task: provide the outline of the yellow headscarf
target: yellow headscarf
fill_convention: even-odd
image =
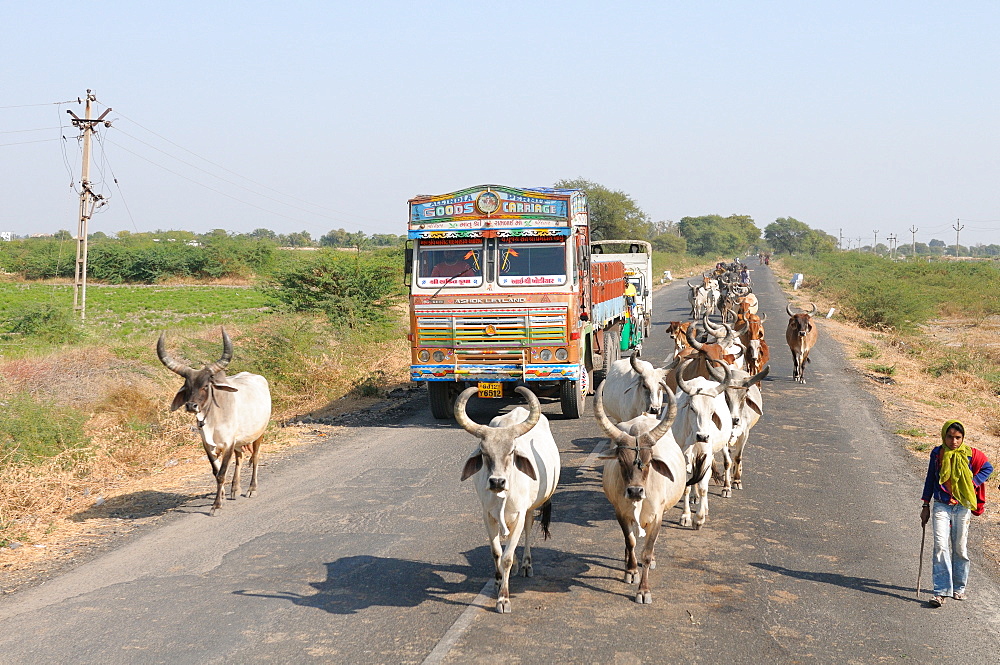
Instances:
[[[977,509],[977,499],[973,482],[973,476],[969,461],[972,454],[971,448],[964,441],[965,426],[958,420],[949,420],[944,423],[941,434],[943,444],[947,432],[953,425],[958,425],[963,433],[963,444],[954,450],[949,449],[946,445],[942,445],[939,459],[939,481],[949,492],[955,500],[971,510]]]

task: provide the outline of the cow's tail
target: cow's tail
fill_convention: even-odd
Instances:
[[[702,481],[702,480],[710,470],[714,460],[710,460],[705,454],[699,454],[695,460],[694,471],[691,479],[685,485],[690,486],[695,485]]]
[[[552,512],[552,507],[551,500],[547,500],[540,508],[540,523],[544,541],[550,538],[550,527]]]

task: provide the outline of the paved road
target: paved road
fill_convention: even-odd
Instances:
[[[493,612],[491,564],[474,489],[459,481],[459,469],[473,441],[460,429],[435,423],[423,407],[389,426],[359,427],[268,466],[262,473],[260,497],[227,503],[218,518],[208,518],[209,494],[138,538],[41,586],[0,598],[0,663],[231,663],[264,662],[383,663],[701,663],[995,662],[1000,644],[1000,587],[978,566],[972,571],[971,600],[931,611],[913,599],[919,543],[918,501],[923,470],[881,426],[876,410],[833,342],[822,335],[803,386],[790,381],[791,363],[783,344],[784,298],[763,267],[754,272],[773,352],[771,377],[764,383],[765,415],[753,433],[745,465],[745,489],[724,500],[713,485],[708,526],[699,532],[677,526],[678,508],[669,513],[658,544],[658,568],[651,572],[654,603],[643,607],[632,602],[633,588],[622,583],[622,536],[602,492],[593,453],[600,441],[592,419],[561,421],[556,403],[545,405],[562,452],[563,472],[554,502],[553,537],[535,549],[535,578],[512,581],[513,615]],[[655,359],[665,354],[663,323],[685,316],[684,287],[680,282],[657,293],[657,324],[644,356]],[[482,407],[471,414],[484,423],[491,415]]]

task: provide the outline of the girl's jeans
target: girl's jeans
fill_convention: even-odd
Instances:
[[[951,596],[955,593],[965,593],[970,563],[967,550],[968,529],[971,518],[971,511],[960,504],[948,505],[934,500],[932,510],[932,520],[934,541],[933,564],[933,583],[935,596]]]

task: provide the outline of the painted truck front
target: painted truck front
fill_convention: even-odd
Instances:
[[[455,395],[464,387],[477,384],[483,397],[507,394],[520,383],[540,394],[558,394],[565,415],[578,418],[583,410],[584,397],[591,392],[595,357],[601,362],[603,331],[621,323],[624,315],[625,269],[621,263],[602,268],[599,276],[592,273],[587,199],[583,190],[525,189],[485,184],[439,196],[419,196],[409,201],[408,254],[411,360],[411,380],[428,384],[432,413],[439,418],[451,417]]]

